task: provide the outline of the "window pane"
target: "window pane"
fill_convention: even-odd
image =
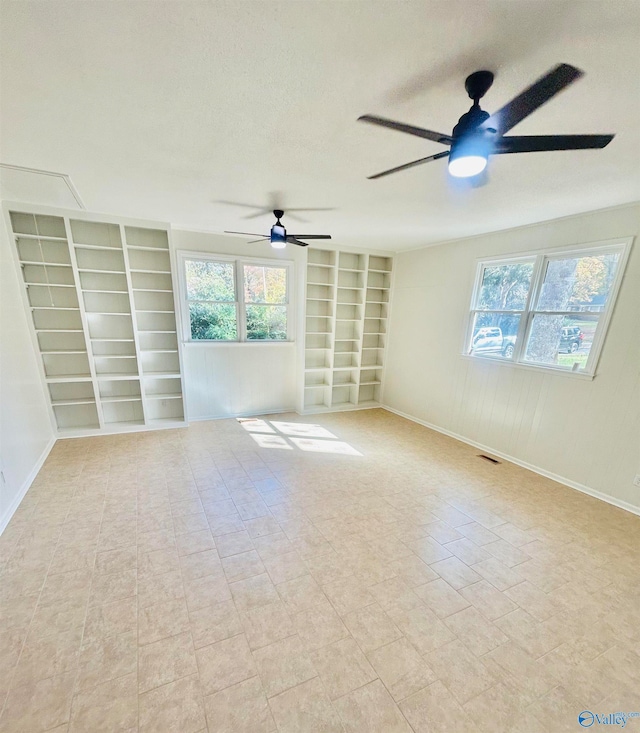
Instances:
[[[549,260],[547,264],[545,275],[538,303],[534,310],[577,311],[599,312],[603,310],[616,273],[619,257],[619,253],[601,255]]]
[[[191,329],[191,338],[195,340],[237,340],[236,308],[235,304],[203,303],[191,303],[189,305]]]
[[[558,366],[570,369],[574,369],[574,364],[578,364],[577,369],[585,369],[598,321],[598,316],[578,314],[572,317],[541,314],[536,314],[533,318],[524,358],[528,362]]]
[[[287,272],[286,268],[264,266],[244,265],[244,274],[245,301],[249,303],[271,303],[275,304],[286,303],[286,293],[287,283],[286,278]]]
[[[287,340],[287,306],[252,305],[246,305],[247,340]]]
[[[473,356],[490,356],[512,360],[521,316],[510,313],[476,313],[469,352]]]
[[[186,260],[185,265],[188,300],[235,301],[234,267],[232,263],[206,261]]]
[[[478,310],[523,310],[525,306],[533,270],[533,262],[526,263],[487,265],[484,269],[477,307]]]

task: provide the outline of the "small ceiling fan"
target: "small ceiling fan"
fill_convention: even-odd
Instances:
[[[465,88],[473,104],[467,113],[463,114],[449,135],[371,115],[363,115],[357,120],[393,129],[450,146],[450,149],[382,172],[368,177],[375,179],[441,158],[449,157],[448,167],[449,173],[456,178],[468,178],[477,176],[485,170],[490,155],[516,153],[580,149],[603,148],[613,139],[614,135],[561,135],[505,136],[507,132],[559,92],[582,76],[584,72],[568,64],[559,64],[499,110],[491,115],[480,108],[479,101],[488,91],[494,80],[493,73],[485,70],[473,72],[465,81]]]
[[[260,234],[230,231],[225,231],[225,233],[237,235],[250,236],[255,236],[260,238],[249,242],[249,244],[266,240],[270,240],[271,246],[276,249],[280,249],[285,248],[288,243],[304,247],[308,246],[308,243],[300,240],[307,239],[319,240],[324,239],[331,239],[331,235],[323,235],[315,234],[311,235],[299,234],[288,234],[281,222],[285,212],[281,209],[274,209],[273,213],[277,220],[275,224],[271,227],[270,234],[265,236]]]

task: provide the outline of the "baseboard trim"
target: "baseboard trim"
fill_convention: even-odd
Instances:
[[[22,485],[17,495],[0,520],[0,536],[3,533],[23,499],[49,454],[56,441],[56,437],[52,436],[45,447],[43,451],[25,480]]]
[[[474,441],[456,433],[386,405],[381,405],[382,409],[428,428],[505,460],[578,491],[636,515],[640,517],[640,507],[618,499],[612,496],[549,471],[497,450],[490,446]]]
[[[189,417],[188,421],[189,423],[194,422],[214,420],[230,419],[248,417],[253,417],[265,415],[271,415],[289,413],[297,413],[295,407],[290,407],[292,408],[275,409],[251,412],[245,412],[212,416],[196,417]]]

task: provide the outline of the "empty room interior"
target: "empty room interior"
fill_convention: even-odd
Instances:
[[[0,0],[0,733],[555,733],[593,729],[640,731],[640,47],[640,4],[626,0]]]

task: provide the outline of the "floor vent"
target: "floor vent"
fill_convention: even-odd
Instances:
[[[499,464],[502,463],[498,460],[489,456],[482,454],[480,454],[477,456],[493,464]]]

